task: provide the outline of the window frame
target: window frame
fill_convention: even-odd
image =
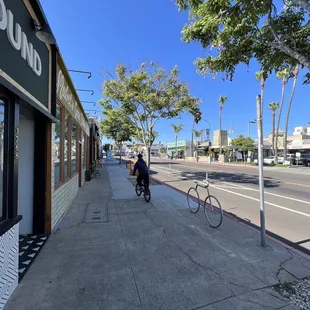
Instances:
[[[71,178],[77,174],[78,172],[78,152],[79,134],[79,127],[76,121],[72,118],[71,119],[71,123],[70,130],[71,128],[70,143],[70,147],[71,145],[70,152],[70,167],[71,171],[70,172]],[[75,171],[72,172],[72,140],[73,124],[75,124],[76,140],[76,144],[75,148],[76,158],[75,157],[76,162]]]
[[[56,188],[57,188],[63,184],[64,182],[64,128],[63,124],[64,118],[64,110],[65,110],[62,104],[57,99],[56,106],[58,106],[60,110],[60,130],[61,128],[60,137],[60,180],[56,182],[55,181],[55,176],[53,182],[53,183]],[[54,174],[55,172],[55,158],[54,160]]]

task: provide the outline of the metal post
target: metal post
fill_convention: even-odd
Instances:
[[[248,122],[248,137],[250,137],[250,122]]]
[[[263,142],[262,121],[261,96],[257,95],[256,99],[257,111],[257,118],[258,140],[258,154],[259,176],[259,186],[260,208],[260,218],[261,240],[261,246],[264,247],[266,246],[265,239],[265,220],[264,199],[264,188],[263,167]]]

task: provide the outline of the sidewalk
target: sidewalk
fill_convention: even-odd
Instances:
[[[22,310],[103,309],[143,309],[147,310],[160,309],[201,309],[205,310],[222,309],[297,309],[275,291],[271,286],[282,282],[310,276],[310,261],[303,257],[273,241],[268,238],[268,247],[264,249],[259,246],[260,236],[257,232],[238,222],[225,218],[220,229],[211,229],[207,224],[202,211],[195,215],[189,213],[184,195],[164,185],[151,185],[152,203],[145,203],[144,199],[135,195],[133,183],[128,178],[128,171],[124,165],[106,163],[101,171],[101,179],[95,179],[83,187],[66,215],[59,224],[58,230],[51,236],[10,300],[6,309]]]

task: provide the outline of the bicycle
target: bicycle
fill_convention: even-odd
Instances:
[[[151,193],[149,187],[145,187],[143,181],[142,186],[137,183],[136,182],[135,190],[137,195],[139,196],[143,193],[144,198],[146,202],[149,202],[151,198]]]
[[[198,186],[206,189],[208,194],[204,202],[204,213],[208,222],[209,222],[210,226],[214,228],[218,228],[222,223],[223,217],[223,213],[221,205],[218,199],[214,195],[210,195],[209,186],[209,181],[200,181],[194,180],[196,187],[191,187],[188,191],[187,196],[187,200],[188,206],[191,212],[195,214],[199,211],[201,203],[200,204],[200,199],[198,191]]]

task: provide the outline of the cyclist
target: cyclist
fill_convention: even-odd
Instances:
[[[137,182],[141,187],[142,185],[142,179],[144,182],[144,186],[147,187],[149,186],[149,172],[146,163],[143,159],[143,158],[142,154],[138,154],[138,161],[135,163],[134,168],[133,174],[134,176],[136,172],[138,169],[139,174],[137,178]]]

